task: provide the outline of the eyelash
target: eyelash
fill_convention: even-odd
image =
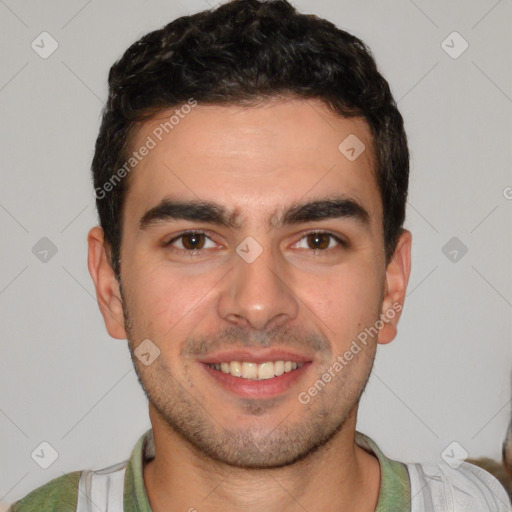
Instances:
[[[208,249],[192,249],[192,250],[177,248],[172,248],[172,244],[176,241],[188,235],[205,235],[209,240],[214,241],[207,234],[206,232],[199,230],[190,230],[181,233],[167,242],[164,242],[164,247],[171,247],[172,250],[182,253],[187,253],[192,256],[198,254],[199,252]],[[336,241],[343,248],[347,249],[350,246],[347,242],[332,233],[325,231],[311,231],[303,234],[299,241],[311,235],[327,235]],[[327,249],[307,249],[313,252],[318,253],[331,251],[336,248],[331,248]]]

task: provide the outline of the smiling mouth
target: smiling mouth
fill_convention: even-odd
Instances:
[[[277,360],[279,361],[270,361],[259,364],[258,363],[234,361],[218,363],[213,363],[207,364],[210,368],[242,379],[255,380],[265,380],[280,376],[286,373],[292,372],[302,367],[304,363],[300,362]]]

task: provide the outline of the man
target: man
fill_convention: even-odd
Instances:
[[[77,471],[53,480],[13,505],[12,511],[73,510],[180,511],[352,511],[511,510],[504,490],[490,474],[468,463],[454,470],[447,465],[407,464],[388,459],[372,439],[355,430],[359,400],[370,375],[378,343],[390,343],[395,337],[410,272],[411,233],[403,228],[408,181],[408,148],[402,120],[388,87],[364,43],[324,20],[300,14],[285,1],[232,0],[215,10],[181,18],[135,42],[109,71],[110,90],[92,166],[100,225],[89,232],[89,268],[108,332],[113,338],[127,339],[137,375],[147,397],[152,428],[140,437],[129,460],[100,471]]]

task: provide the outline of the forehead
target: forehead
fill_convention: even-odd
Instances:
[[[162,112],[139,127],[133,137],[130,151],[139,152],[140,160],[131,172],[125,203],[126,218],[141,214],[158,203],[165,197],[210,201],[225,205],[241,219],[245,218],[249,206],[252,213],[262,209],[270,222],[280,218],[286,205],[307,199],[329,196],[339,192],[364,204],[372,217],[381,214],[381,203],[374,172],[374,151],[370,129],[363,118],[344,118],[333,113],[320,100],[291,100],[270,102],[259,106],[244,107],[238,106],[199,105],[181,110],[179,106]]]

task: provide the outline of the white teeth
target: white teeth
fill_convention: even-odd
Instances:
[[[248,379],[257,379],[258,375],[258,366],[256,363],[244,362],[242,364],[242,377]]]
[[[303,366],[303,363],[299,363],[290,361],[284,361],[280,360],[274,362],[270,361],[259,364],[250,362],[243,362],[235,361],[209,364],[210,367],[232,375],[237,377],[254,380],[264,380],[272,378],[294,370]]]
[[[229,362],[229,367],[231,375],[238,377],[241,377],[242,375],[242,366],[240,362],[231,362],[230,364]]]
[[[274,375],[277,376],[284,374],[285,370],[285,363],[282,361],[278,361],[274,362]]]
[[[263,363],[258,366],[258,375],[257,375],[260,380],[272,378],[274,377],[274,364],[271,362],[266,362],[268,363]]]

